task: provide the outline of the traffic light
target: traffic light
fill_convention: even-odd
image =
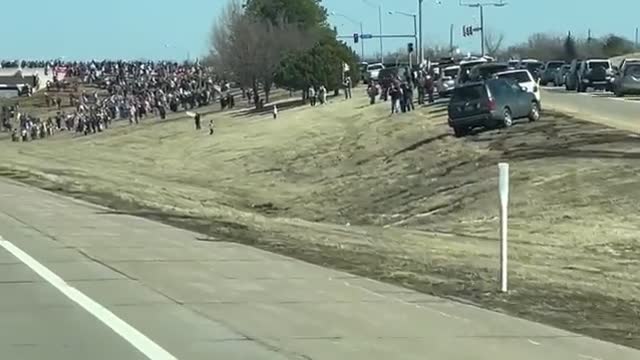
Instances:
[[[463,36],[472,36],[474,31],[473,26],[463,26]]]
[[[413,53],[414,51],[414,44],[410,42],[409,44],[408,42],[407,48],[409,53]]]
[[[354,33],[353,35],[353,39],[354,43],[358,43],[359,41],[359,35],[358,33]]]

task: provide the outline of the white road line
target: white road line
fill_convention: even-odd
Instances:
[[[10,253],[71,300],[73,301],[119,335],[125,340],[151,360],[176,360],[178,359],[140,332],[119,318],[107,309],[64,281],[64,280],[19,248],[0,236],[0,246]]]

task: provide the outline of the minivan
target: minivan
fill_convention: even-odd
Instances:
[[[448,124],[453,130],[456,137],[466,136],[473,128],[480,127],[490,128],[509,127],[513,124],[514,119],[527,118],[531,121],[537,121],[540,117],[540,105],[535,96],[525,88],[521,86],[511,79],[493,79],[482,82],[471,82],[457,87],[453,90],[451,100],[448,106]]]

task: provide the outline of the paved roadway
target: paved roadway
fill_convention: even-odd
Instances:
[[[279,360],[283,359],[342,360],[434,359],[459,360],[640,360],[640,352],[537,324],[320,267],[236,244],[202,241],[204,236],[115,212],[3,180],[0,184],[0,314],[0,353],[3,359],[19,360],[150,359],[216,359]]]
[[[582,119],[601,123],[622,129],[636,132],[640,132],[640,124],[639,120],[640,110],[640,96],[627,96],[619,98],[611,93],[599,91],[595,92],[578,93],[574,91],[569,92],[559,87],[543,87],[542,94],[542,101],[543,107],[555,109],[567,113],[572,114]]]

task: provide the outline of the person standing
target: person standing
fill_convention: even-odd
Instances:
[[[195,125],[196,130],[200,130],[201,128],[201,117],[200,113],[197,113],[197,111],[194,117]]]
[[[308,94],[311,106],[315,106],[316,104],[316,94],[314,86],[310,86],[308,90]]]
[[[394,83],[389,90],[389,96],[391,100],[391,114],[398,113],[400,109],[399,108],[399,102],[401,93],[399,89]]]
[[[344,84],[345,95],[345,99],[349,99],[352,97],[351,90],[352,85],[350,76],[347,76],[344,81],[343,86]]]

